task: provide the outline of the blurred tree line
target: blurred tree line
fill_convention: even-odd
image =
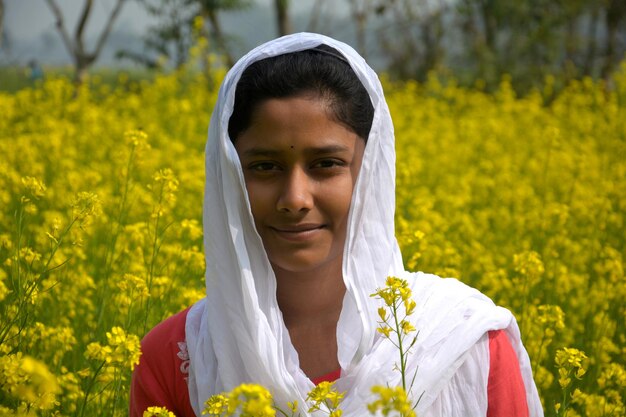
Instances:
[[[544,83],[546,75],[552,75],[558,84],[562,86],[572,79],[588,76],[607,80],[623,58],[626,47],[626,0],[389,0],[385,1],[367,0],[346,0],[350,4],[357,34],[359,49],[365,49],[365,32],[368,27],[364,22],[369,19],[378,21],[371,25],[387,61],[388,71],[394,77],[416,79],[422,81],[432,72],[448,74],[468,85],[479,80],[489,89],[496,87],[505,75],[510,75],[516,91],[525,92]]]
[[[505,75],[510,75],[516,91],[523,93],[543,84],[547,75],[552,75],[557,89],[573,79],[589,76],[607,80],[623,58],[626,47],[626,0],[316,0],[311,3],[306,30],[315,31],[333,36],[350,30],[355,48],[368,59],[383,61],[382,67],[394,78],[423,80],[431,73],[453,77],[463,84],[477,84],[489,89],[496,87]],[[118,56],[152,67],[167,65],[179,67],[189,60],[189,53],[198,35],[209,41],[205,52],[219,55],[225,65],[232,65],[234,59],[231,45],[237,34],[234,28],[227,34],[220,25],[222,13],[246,8],[255,4],[255,0],[130,0],[139,2],[156,22],[144,36],[145,49],[141,52],[119,51]],[[66,45],[74,57],[77,73],[84,72],[95,60],[107,35],[125,0],[117,0],[95,50],[87,54],[82,46],[82,33],[94,0],[84,0],[83,12],[73,40],[65,29],[60,11],[53,0],[46,0],[57,18],[57,26]],[[292,11],[295,2],[288,0],[271,0],[276,26],[276,36],[293,32]]]

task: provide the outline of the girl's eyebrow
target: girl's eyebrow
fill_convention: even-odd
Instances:
[[[285,153],[287,150],[280,150],[269,148],[258,147],[254,147],[244,151],[241,156],[247,157],[268,156],[273,157],[278,156]],[[305,148],[305,152],[313,155],[328,154],[344,152],[348,152],[350,148],[344,145],[327,145],[329,146],[313,147]]]
[[[344,152],[349,152],[350,148],[344,145],[340,145],[336,144],[337,145],[331,145],[306,149],[306,153],[307,152],[317,155],[318,154],[328,154]]]
[[[282,151],[275,150],[271,149],[258,147],[254,147],[246,150],[243,152],[242,156],[246,157],[267,156],[276,156],[282,153]]]

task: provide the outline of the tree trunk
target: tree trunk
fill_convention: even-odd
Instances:
[[[307,32],[322,32],[318,28],[318,22],[321,15],[322,9],[324,5],[324,0],[316,0],[313,5],[312,8],[309,22],[307,26]]]
[[[592,75],[597,52],[597,30],[599,19],[599,7],[594,7],[591,14],[590,19],[589,29],[587,35],[587,49],[583,65],[582,76],[590,76]]]
[[[74,59],[75,65],[74,82],[77,87],[83,84],[86,79],[88,70],[93,64],[96,58],[94,55],[90,54],[83,53],[81,54],[77,54]]]
[[[611,0],[608,5],[606,12],[607,42],[606,50],[604,58],[604,62],[602,66],[601,75],[603,79],[608,80],[612,72],[617,59],[617,39],[619,24],[622,19],[626,16],[626,3],[622,0]]]
[[[289,0],[275,0],[275,8],[277,20],[278,35],[283,36],[292,33],[292,27],[288,12]]]
[[[484,2],[481,6],[481,16],[483,21],[484,27],[484,33],[485,45],[488,53],[493,54],[496,47],[495,42],[496,44],[497,23],[490,2]]]
[[[366,58],[366,26],[368,15],[370,11],[369,2],[368,0],[350,0],[351,13],[356,27],[356,35],[357,49],[364,58]]]
[[[477,24],[475,49],[476,53],[477,67],[477,75],[486,82],[486,85],[491,86],[499,82],[499,67],[497,47],[497,42],[499,27],[495,9],[493,2],[486,0],[478,2],[475,7],[478,24]],[[469,2],[469,7],[473,7],[472,2]],[[483,27],[481,32],[480,26]]]
[[[84,81],[87,69],[93,64],[100,54],[105,43],[112,29],[112,26],[126,0],[117,0],[115,5],[97,41],[96,46],[93,52],[89,53],[85,51],[83,40],[83,36],[86,24],[92,10],[93,0],[85,0],[84,6],[82,10],[73,41],[70,37],[65,27],[63,16],[61,10],[55,0],[46,0],[56,19],[56,26],[61,36],[68,51],[74,60],[75,68],[74,81],[78,85]]]
[[[604,80],[608,80],[612,72],[614,64],[616,52],[615,51],[616,43],[617,27],[613,25],[609,26],[607,23],[607,44],[606,46],[604,60],[601,71],[601,76]]]
[[[442,60],[441,41],[443,31],[441,19],[442,11],[440,10],[434,12],[423,21],[421,37],[422,43],[425,49],[423,59],[417,74],[419,80],[425,80],[429,72],[438,68]]]
[[[216,10],[211,10],[205,9],[203,12],[205,17],[209,20],[212,30],[212,34],[218,50],[223,56],[229,68],[234,65],[234,60],[226,44],[226,41],[222,31],[218,16]]]

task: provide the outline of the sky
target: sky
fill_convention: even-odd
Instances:
[[[5,25],[9,34],[17,40],[35,40],[47,31],[55,31],[53,15],[45,0],[5,0]],[[140,32],[144,30],[149,20],[146,14],[140,7],[138,3],[127,0],[116,24],[116,28],[125,27]],[[88,34],[97,33],[104,25],[106,16],[114,6],[114,0],[95,1],[92,14],[88,23]],[[56,0],[63,12],[68,28],[74,28],[81,9],[82,2],[78,0]]]

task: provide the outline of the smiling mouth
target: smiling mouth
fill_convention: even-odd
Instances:
[[[276,234],[285,239],[295,241],[304,241],[314,237],[318,233],[326,226],[322,224],[302,224],[298,225],[288,226],[289,225],[282,226],[270,227]]]

